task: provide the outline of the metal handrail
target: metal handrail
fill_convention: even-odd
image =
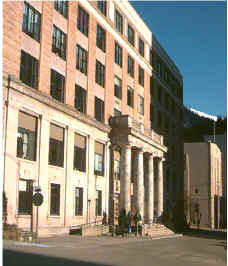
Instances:
[[[78,228],[87,227],[85,226],[96,224],[94,225],[98,224],[102,224],[103,219],[99,220],[95,220],[94,222],[87,223],[76,225],[69,226],[72,228]]]

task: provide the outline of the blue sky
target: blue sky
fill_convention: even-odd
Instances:
[[[184,79],[184,104],[200,111],[213,115],[226,115],[226,89],[227,85],[226,74],[227,73],[226,66],[226,2],[193,1],[189,2],[185,1],[130,1],[133,6],[156,37],[165,50],[174,61],[182,74]]]

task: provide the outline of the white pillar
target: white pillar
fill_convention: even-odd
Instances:
[[[127,214],[131,209],[131,145],[129,144],[125,144],[121,146],[121,151],[120,170],[120,213],[124,208],[126,211]]]
[[[153,159],[153,155],[152,153],[148,155],[148,161],[147,178],[147,185],[145,189],[147,196],[146,194],[147,202],[147,223],[149,223],[149,224],[153,222],[154,214],[154,168]]]
[[[159,158],[158,163],[158,216],[161,216],[163,212],[163,160],[164,160],[163,158]]]
[[[143,222],[144,212],[144,175],[143,156],[143,150],[141,149],[137,149],[135,155],[136,157],[134,162],[136,163],[135,168],[136,166],[136,172],[134,175],[134,188],[135,208],[140,214]]]

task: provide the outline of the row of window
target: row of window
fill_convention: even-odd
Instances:
[[[89,17],[88,13],[79,6],[78,13],[77,26],[80,31],[87,36],[88,36],[89,23]],[[67,18],[68,7],[68,3],[67,1],[55,0],[54,3],[54,8],[65,17]],[[97,44],[105,53],[105,32],[100,26],[97,32]],[[123,33],[123,17],[117,9],[115,11],[115,26],[118,31],[122,33]],[[135,32],[132,27],[128,24],[128,39],[129,43],[133,46],[135,46]],[[97,8],[101,11],[103,15],[107,16],[107,5],[106,1],[97,1]],[[139,52],[143,57],[144,55],[144,44],[143,40],[139,37],[138,42],[138,48]],[[100,45],[99,41],[101,41]]]
[[[21,215],[31,215],[32,213],[32,206],[33,186],[33,182],[32,180],[28,180],[20,179],[19,182],[19,193],[18,214]],[[60,216],[60,184],[56,184],[52,183],[50,185],[50,216]],[[75,199],[75,203],[74,214],[76,216],[83,216],[83,206],[84,208],[83,195],[84,193],[83,188],[79,187],[75,187],[74,195]],[[95,212],[96,216],[102,216],[102,192],[101,190],[97,190],[96,197]]]
[[[21,53],[20,78],[24,83],[34,88],[37,88],[38,82],[38,60],[31,56],[27,53],[22,50]],[[65,95],[65,77],[59,73],[52,69],[51,70],[51,77],[50,94],[52,97],[60,102],[64,103]],[[75,107],[79,112],[86,113],[86,90],[76,84],[75,89]],[[84,71],[84,73],[87,73],[87,52],[77,44],[77,58],[78,58],[76,66],[80,71]],[[96,64],[96,82],[104,87],[105,85],[105,68],[97,59]],[[95,96],[95,118],[99,121],[104,121],[104,102]],[[122,80],[115,76],[114,81],[114,95],[120,99],[122,99]],[[134,90],[128,86],[127,91],[127,104],[133,108],[134,102]],[[140,113],[143,114],[144,112],[138,107]]]
[[[41,16],[39,12],[25,2],[24,5],[23,28],[23,32],[27,33],[30,36],[38,41],[40,40],[40,30]],[[55,25],[53,25],[52,42],[52,52],[56,54],[65,60],[66,58],[66,34]],[[78,13],[77,26],[80,31],[87,36],[88,36],[89,15],[79,6],[78,9]],[[81,46],[79,50],[77,45],[77,61],[76,66],[82,73],[87,74],[87,63],[88,59],[87,52]],[[98,24],[97,25],[96,45],[103,51],[106,52],[106,33],[104,29]],[[122,67],[122,49],[116,41],[115,46],[115,62]],[[67,7],[65,6],[66,2],[62,1],[55,1],[54,4],[55,8],[62,14],[67,14]],[[128,55],[128,73],[134,78],[134,60]],[[144,83],[144,76],[143,69],[139,68],[139,82],[143,87]],[[144,45],[143,41],[139,38],[139,47],[140,53],[144,55]],[[129,31],[132,33],[128,33],[132,36],[134,36],[134,32],[130,26]]]
[[[37,117],[31,115],[20,111],[18,119],[17,146],[17,157],[22,158],[27,160],[36,161],[37,139],[37,125],[38,121]],[[60,167],[64,167],[64,153],[65,129],[61,127],[51,123],[50,126],[49,151],[49,164]],[[86,172],[86,156],[87,152],[86,141],[86,137],[79,134],[75,133],[74,140],[74,149],[73,168],[78,170],[82,172]],[[95,141],[94,162],[94,174],[97,175],[104,176],[104,144]]]

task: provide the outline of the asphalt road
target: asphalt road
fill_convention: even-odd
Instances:
[[[105,265],[122,266],[188,266],[194,265],[207,266],[214,265],[221,266],[226,265],[226,238],[213,236],[201,236],[199,235],[165,239],[153,240],[146,238],[128,238],[94,237],[82,239],[78,236],[70,235],[72,236],[58,237],[46,239],[42,239],[41,243],[33,245],[29,244],[25,245],[23,242],[7,241],[3,241],[3,266],[22,266],[26,265],[33,266],[43,266],[47,265],[56,266],[101,266]]]

